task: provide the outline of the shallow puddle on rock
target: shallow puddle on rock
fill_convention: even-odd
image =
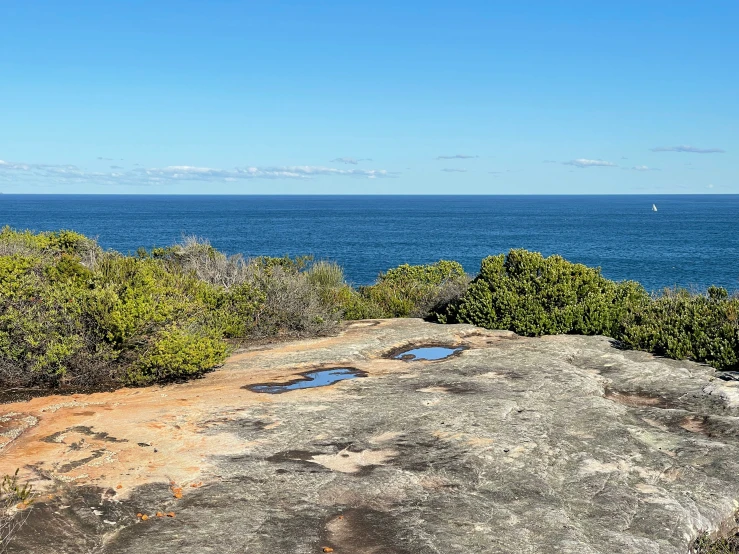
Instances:
[[[420,347],[402,352],[394,356],[395,359],[410,361],[416,361],[425,360],[430,361],[443,359],[447,358],[464,349],[463,347],[452,348],[437,346],[432,346],[430,347]]]
[[[259,393],[278,394],[294,390],[327,386],[343,380],[352,379],[359,377],[366,377],[368,373],[354,368],[339,367],[341,368],[332,368],[302,373],[303,378],[294,380],[284,383],[268,383],[251,385],[243,387],[253,392]]]

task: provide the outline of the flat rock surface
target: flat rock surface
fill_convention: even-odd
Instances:
[[[10,552],[57,553],[318,553],[325,549],[351,554],[484,552],[497,553],[684,553],[701,530],[717,531],[732,523],[739,496],[739,383],[718,380],[710,367],[617,349],[609,338],[570,336],[529,338],[462,325],[441,326],[408,319],[353,322],[338,336],[257,347],[235,355],[219,370],[187,383],[84,395],[54,396],[0,405],[0,473],[20,470],[41,492]],[[338,367],[357,369],[357,377],[326,386],[273,394],[254,392],[248,386],[292,382],[306,372]],[[428,345],[467,347],[451,357],[436,361],[412,361],[388,358],[405,347]]]

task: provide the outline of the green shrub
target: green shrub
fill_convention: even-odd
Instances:
[[[166,378],[203,371],[223,361],[226,346],[218,332],[204,325],[208,309],[205,289],[214,288],[188,273],[170,270],[163,260],[151,258],[132,258],[113,253],[102,253],[94,242],[71,232],[33,234],[26,232],[17,233],[5,228],[0,233],[0,250],[16,252],[0,257],[0,381],[4,386],[59,385],[89,385],[126,381],[132,367],[141,374],[136,379]],[[190,336],[186,345],[197,344],[203,355],[192,356],[186,364],[167,354],[166,345],[176,343],[187,352],[182,334],[172,334],[178,325],[180,329],[199,327],[207,328],[206,336]],[[154,370],[156,361],[165,364]]]
[[[385,311],[377,304],[372,301],[361,293],[348,286],[337,291],[337,301],[341,308],[345,320],[377,319],[387,317]]]
[[[207,326],[218,332],[228,339],[245,339],[252,335],[257,322],[257,315],[265,300],[264,294],[246,282],[227,289],[216,287],[204,287],[198,296],[204,302],[206,309],[203,319]]]
[[[679,359],[687,358],[706,363],[721,369],[733,369],[739,367],[739,298],[730,298],[726,289],[711,287],[705,295],[696,295],[680,289],[666,290],[663,294],[630,315],[624,323],[618,338],[626,345],[637,350],[644,350],[668,357]]]
[[[520,250],[511,250],[508,254],[488,257],[483,260],[480,273],[460,299],[450,305],[440,319],[447,322],[471,323],[489,329],[507,329],[526,336],[572,333],[588,335],[597,334],[613,337],[628,347],[678,359],[689,358],[725,370],[739,367],[739,297],[730,297],[726,289],[710,287],[706,294],[692,294],[684,290],[669,290],[652,299],[640,285],[632,281],[614,282],[602,277],[599,270],[568,262],[557,255],[544,258],[541,254]]]
[[[186,322],[200,315],[205,308],[197,299],[198,281],[193,277],[167,270],[159,260],[114,256],[108,256],[100,264],[88,300],[88,309],[99,328],[105,332],[106,339],[121,348],[133,347],[142,338],[175,321]]]
[[[319,261],[312,264],[306,272],[306,277],[310,283],[321,291],[334,291],[340,289],[345,286],[344,274],[342,268],[334,262],[323,261]]]
[[[508,254],[488,257],[483,260],[480,273],[460,300],[448,308],[446,320],[470,323],[486,328],[507,329],[523,335],[531,336],[568,333],[617,335],[621,321],[627,314],[650,299],[641,286],[633,282],[616,283],[601,276],[600,270],[568,262],[559,256],[544,258],[541,254],[522,250],[511,250]]]
[[[223,362],[228,350],[226,339],[244,340],[274,336],[303,336],[328,333],[335,329],[342,316],[342,301],[349,289],[338,266],[323,261],[309,266],[310,258],[264,257],[246,260],[239,256],[227,257],[202,240],[186,239],[182,244],[148,251],[140,249],[134,257],[101,251],[95,242],[73,232],[45,233],[17,232],[5,227],[0,232],[0,383],[5,386],[26,386],[93,385],[103,383],[143,383],[195,375]]]
[[[200,374],[205,370],[221,364],[227,357],[229,348],[218,335],[200,331],[184,329],[174,326],[157,332],[130,367],[125,380],[132,384],[142,384],[157,381],[188,377]]]
[[[262,258],[251,264],[246,282],[262,295],[255,313],[251,334],[255,337],[268,337],[273,336],[294,337],[326,334],[335,330],[342,317],[340,307],[335,304],[321,290],[312,285],[307,273],[299,271],[300,264],[287,263],[284,259]]]
[[[444,306],[452,300],[457,298],[466,290],[469,280],[460,264],[456,262],[442,260],[433,264],[412,266],[407,264],[391,269],[386,273],[379,276],[376,285],[360,287],[359,292],[366,304],[366,310],[356,310],[360,315],[366,311],[378,313],[377,317],[433,317],[436,313],[444,311]]]
[[[347,320],[370,319],[386,317],[385,311],[376,303],[347,284],[344,279],[343,269],[337,264],[333,262],[320,261],[311,265],[306,273],[309,283],[316,288],[324,305],[330,308],[333,313]]]
[[[66,253],[80,255],[87,250],[98,247],[93,241],[76,232],[64,230],[56,232],[48,232],[34,233],[30,231],[16,231],[5,225],[0,231],[0,255],[7,255],[11,253],[26,253],[30,252],[41,253],[53,253],[57,254]]]
[[[381,274],[375,284],[354,289],[345,282],[342,269],[334,262],[311,262],[311,258],[226,256],[201,239],[187,238],[179,245],[147,251],[141,248],[134,257],[102,251],[95,242],[69,230],[52,233],[17,232],[6,227],[0,230],[0,383],[4,386],[46,386],[124,383],[138,384],[197,375],[223,362],[229,350],[226,340],[241,341],[271,337],[298,337],[333,333],[342,319],[421,317],[442,322],[466,322],[489,328],[509,329],[524,335],[567,333],[605,334],[620,340],[624,345],[672,357],[704,361],[723,369],[739,367],[739,298],[718,287],[710,287],[704,296],[677,290],[652,298],[635,282],[616,283],[601,276],[600,270],[522,250],[486,258],[472,284],[458,262],[445,261],[417,266],[403,265]]]
[[[0,380],[7,384],[21,385],[33,382],[53,382],[65,379],[68,370],[87,371],[94,353],[88,348],[90,336],[83,322],[84,303],[82,297],[84,290],[82,283],[87,276],[86,271],[69,270],[75,263],[62,258],[45,260],[40,257],[15,254],[8,256],[0,257]]]

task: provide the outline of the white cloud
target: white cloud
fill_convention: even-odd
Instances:
[[[13,163],[0,160],[0,170],[19,170],[26,171],[31,169],[31,166],[27,164]]]
[[[707,148],[707,149],[695,147],[687,145],[679,145],[681,146],[661,147],[656,147],[651,149],[651,151],[656,152],[672,152],[695,153],[701,154],[716,153],[722,153],[726,152],[722,149],[716,148]]]
[[[355,159],[356,158],[344,157],[340,157],[342,158],[337,158],[330,161],[333,163],[342,163],[356,165],[358,164],[359,160]]]
[[[388,178],[397,176],[397,173],[381,169],[344,169],[328,167],[304,165],[300,166],[262,167],[253,166],[224,169],[183,165],[157,168],[137,168],[124,172],[120,166],[111,166],[112,172],[93,172],[84,170],[72,165],[30,164],[0,161],[0,170],[21,172],[29,177],[37,177],[60,183],[87,182],[104,185],[148,185],[165,184],[180,181],[221,181],[232,182],[256,179],[309,179],[319,176],[331,176],[365,178]]]
[[[368,161],[372,161],[372,159],[366,158],[360,158],[358,159],[350,157],[342,157],[331,160],[331,163],[341,163],[353,165],[357,165],[359,162]]]
[[[467,172],[467,170],[462,168],[444,168],[440,170],[444,172],[458,172],[460,173]]]
[[[595,167],[617,167],[617,164],[610,162],[602,160],[596,160],[590,159],[581,158],[573,160],[566,162],[562,162],[566,165],[571,165],[582,168]]]
[[[642,172],[647,171],[657,171],[660,169],[656,168],[651,168],[645,165],[639,165],[631,168],[633,170]]]
[[[477,158],[480,156],[470,155],[461,154],[457,154],[455,155],[447,155],[437,156],[436,160],[441,160],[462,159],[472,159]]]
[[[135,170],[135,172],[143,173],[147,176],[169,180],[228,180],[232,181],[258,179],[307,179],[317,176],[347,176],[377,178],[382,177],[390,177],[396,175],[385,170],[355,169],[342,169],[319,166],[306,166],[262,167],[251,166],[229,170],[189,166],[170,166],[162,168],[153,168],[142,170]]]
[[[49,173],[72,173],[80,171],[78,167],[73,165],[40,164],[16,163],[0,160],[0,169],[11,170],[30,171],[37,171]]]

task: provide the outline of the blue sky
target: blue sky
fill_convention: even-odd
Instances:
[[[6,0],[0,6],[0,191],[8,193],[109,193],[344,194],[739,193],[739,2],[702,0],[460,2],[408,1],[150,1]]]

